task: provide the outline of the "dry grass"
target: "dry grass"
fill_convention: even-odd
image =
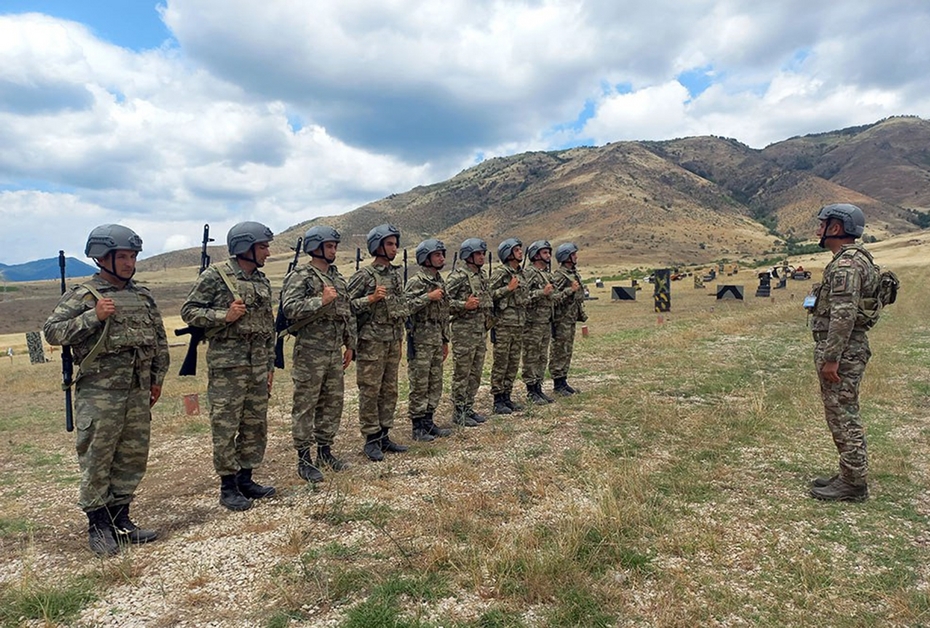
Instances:
[[[908,247],[908,257],[894,259],[906,288],[871,336],[874,353],[862,391],[872,462],[872,500],[862,505],[828,505],[806,497],[807,479],[834,468],[835,453],[822,419],[801,300],[810,282],[792,282],[772,299],[754,299],[755,276],[747,271],[727,280],[746,285],[746,302],[717,301],[685,282],[673,283],[672,310],[659,324],[646,286],[634,303],[610,303],[607,288],[592,291],[588,338],[578,337],[572,380],[585,394],[467,430],[378,464],[363,460],[357,428],[354,366],[348,373],[347,404],[336,450],[355,466],[310,488],[296,477],[289,430],[290,380],[278,372],[269,420],[270,445],[257,480],[274,482],[280,494],[245,513],[230,513],[217,505],[206,416],[186,417],[181,397],[205,390],[206,378],[170,378],[155,412],[150,466],[133,511],[140,523],[160,528],[165,539],[108,561],[89,559],[81,520],[73,505],[77,472],[70,437],[62,432],[57,363],[31,366],[19,360],[0,369],[4,401],[0,414],[0,594],[13,595],[27,582],[52,585],[66,575],[83,574],[97,583],[78,620],[86,625],[277,625],[566,626],[921,625],[930,621],[928,562],[930,415],[930,343],[921,314],[930,293],[921,281],[927,256],[925,245]],[[409,441],[402,397],[396,434]],[[450,410],[445,398],[437,416],[443,424]],[[178,365],[184,348],[171,349]],[[481,410],[490,405],[485,387]]]

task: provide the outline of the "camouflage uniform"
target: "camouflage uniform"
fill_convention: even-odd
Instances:
[[[528,292],[523,271],[518,266],[515,270],[510,264],[502,263],[493,271],[489,284],[494,306],[495,320],[495,338],[491,376],[491,395],[505,395],[508,399],[511,394],[521,358],[523,331],[526,320],[526,307],[528,299]],[[519,286],[511,292],[508,288],[509,282],[515,275],[519,280]]]
[[[551,377],[555,380],[567,378],[572,356],[576,323],[587,321],[587,316],[584,307],[584,289],[580,287],[576,292],[572,292],[571,285],[574,280],[581,286],[582,281],[577,269],[569,269],[563,264],[553,273],[552,282],[554,287],[553,298],[556,304],[554,310],[552,339],[549,358],[549,369]]]
[[[443,346],[449,343],[449,302],[443,277],[426,269],[422,269],[408,281],[405,290],[410,314],[407,331],[408,345],[409,416],[414,425],[425,417],[435,412],[442,394],[443,374]],[[443,290],[443,297],[437,301],[430,301],[428,293],[437,289]]]
[[[189,325],[204,328],[209,344],[206,358],[209,370],[208,387],[213,445],[213,464],[219,477],[235,474],[241,469],[253,469],[262,462],[267,444],[268,377],[273,368],[275,336],[271,286],[264,274],[256,268],[249,276],[240,268],[234,256],[223,264],[211,266],[202,273],[191,290],[181,310],[182,319]],[[228,308],[235,298],[219,273],[224,273],[236,288],[247,309],[242,317],[231,323],[224,322]]]
[[[282,301],[284,315],[296,329],[292,331],[296,338],[293,354],[293,383],[292,432],[294,447],[299,451],[310,448],[314,442],[323,446],[332,445],[340,424],[344,400],[344,375],[342,347],[355,351],[357,342],[355,317],[350,308],[347,283],[334,264],[325,273],[309,263],[289,273],[283,282]],[[336,299],[324,306],[322,302],[322,293],[325,286],[332,286],[337,292]]]
[[[152,386],[162,386],[169,364],[168,344],[161,316],[150,291],[130,280],[122,290],[97,275],[83,285],[74,287],[63,296],[43,327],[44,334],[50,345],[72,345],[75,365],[85,360],[102,336],[106,323],[98,320],[95,310],[97,298],[86,286],[90,286],[104,298],[113,299],[117,310],[106,319],[108,323],[106,334],[93,361],[79,369],[75,382],[75,424],[77,429],[76,448],[82,476],[78,504],[85,512],[128,505],[146,470],[149,447],[151,420],[150,403]]]
[[[357,383],[359,390],[359,417],[361,433],[369,437],[393,426],[398,394],[398,372],[401,355],[401,347],[407,310],[400,267],[392,264],[385,266],[372,264],[357,271],[350,279],[348,289],[351,306],[358,320]],[[388,291],[387,297],[374,303],[368,303],[368,295],[372,294],[378,285],[384,285]]]
[[[526,312],[526,323],[523,329],[522,348],[522,378],[528,389],[542,383],[546,368],[550,339],[552,334],[553,294],[544,295],[544,287],[553,281],[549,272],[530,263],[524,271],[528,297]]]
[[[877,318],[869,315],[877,310],[875,299],[880,281],[879,269],[873,264],[872,257],[860,244],[843,245],[825,269],[822,283],[814,287],[816,302],[812,312],[811,327],[815,343],[814,359],[819,379],[826,420],[839,454],[840,477],[852,486],[865,486],[868,468],[865,436],[859,413],[859,386],[871,353],[866,333]],[[820,372],[825,362],[839,362],[838,374],[841,380],[837,383],[827,381]]]
[[[453,404],[457,412],[464,412],[467,416],[472,416],[475,398],[480,385],[487,348],[487,332],[491,322],[490,316],[492,305],[488,279],[481,268],[474,271],[467,266],[451,272],[447,280],[450,314],[453,363],[453,372],[451,393]],[[465,302],[471,294],[479,298],[479,307],[473,310],[465,310]]]

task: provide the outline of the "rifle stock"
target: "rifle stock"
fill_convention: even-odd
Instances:
[[[179,371],[179,376],[192,376],[196,375],[197,358],[197,348],[200,342],[204,340],[205,336],[205,329],[191,326],[188,326],[183,328],[174,330],[175,336],[190,335],[189,345],[183,362]],[[211,259],[207,249],[208,243],[214,241],[209,234],[209,224],[204,224],[203,230],[200,267],[199,266],[198,275],[202,274],[210,264]]]
[[[71,432],[74,430],[72,395],[71,387],[73,383],[73,357],[70,345],[62,345],[62,386],[65,396],[65,409],[66,431]],[[64,250],[59,251],[60,282],[61,294],[63,295],[66,290],[66,260]]]

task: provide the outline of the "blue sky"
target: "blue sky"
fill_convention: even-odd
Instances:
[[[792,0],[761,4],[752,0],[554,0],[514,3],[485,0],[352,0],[166,0],[155,2],[9,0],[0,5],[0,215],[9,229],[0,234],[0,262],[11,264],[47,256],[61,248],[80,257],[86,235],[97,224],[116,221],[138,230],[145,241],[145,255],[194,245],[205,221],[219,234],[239,220],[261,220],[277,231],[313,217],[345,212],[375,199],[446,179],[487,157],[627,140],[658,140],[708,134],[734,138],[758,149],[788,137],[870,123],[892,115],[930,116],[930,37],[930,3],[912,0],[881,4],[868,0],[827,3]]]

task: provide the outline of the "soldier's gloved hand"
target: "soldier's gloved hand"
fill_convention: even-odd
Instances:
[[[99,321],[104,321],[111,315],[115,313],[116,309],[113,299],[107,298],[103,298],[98,300],[95,306],[95,312]]]
[[[444,293],[442,289],[436,288],[428,293],[427,295],[430,301],[437,301],[442,299]]]
[[[234,322],[243,316],[246,312],[246,306],[242,299],[236,299],[230,306],[225,317],[225,321],[229,323]]]
[[[338,295],[336,289],[332,286],[324,286],[322,293],[322,303],[324,306],[330,303],[335,300]]]
[[[468,311],[474,310],[478,308],[480,304],[480,300],[474,295],[469,295],[466,300],[464,306],[465,310],[470,310]]]

